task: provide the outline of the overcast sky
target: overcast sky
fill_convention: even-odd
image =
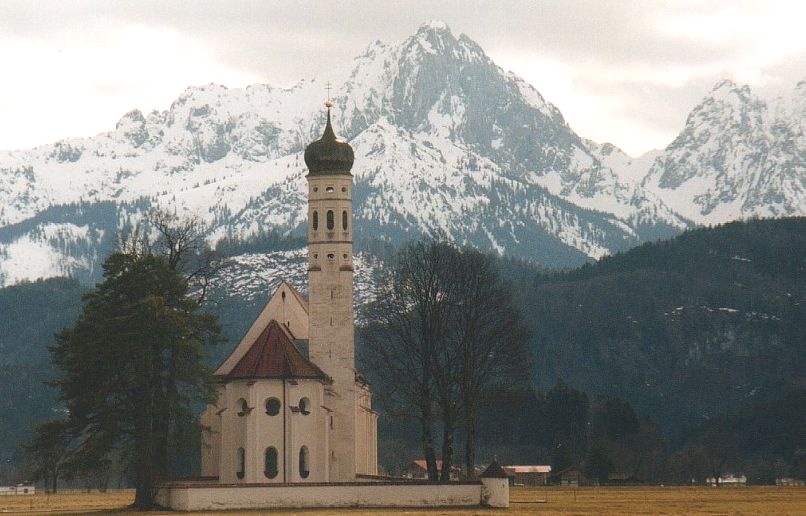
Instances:
[[[351,60],[376,39],[393,43],[414,33],[422,22],[435,18],[446,22],[456,35],[464,33],[479,43],[497,64],[525,78],[560,109],[577,134],[601,142],[610,141],[634,156],[667,145],[682,128],[687,113],[720,79],[730,78],[769,98],[790,93],[798,81],[806,79],[806,1],[569,0],[477,1],[207,1],[72,1],[0,0],[0,149],[26,148],[67,137],[90,136],[111,129],[123,113],[135,108],[164,110],[188,86],[213,82],[236,88],[259,82],[286,87],[303,78],[326,77],[333,64]]]

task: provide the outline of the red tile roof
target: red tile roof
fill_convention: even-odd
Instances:
[[[276,320],[272,319],[267,326],[232,370],[225,377],[229,379],[268,378],[301,378],[328,379],[324,372],[303,356],[293,343],[291,335]]]

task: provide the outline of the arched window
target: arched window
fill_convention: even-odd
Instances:
[[[343,230],[347,231],[348,227],[348,213],[345,209],[342,213],[342,222]]]
[[[252,410],[248,405],[247,401],[242,398],[237,401],[237,406],[239,410],[240,411],[236,414],[241,417],[248,415],[251,411]]]
[[[326,215],[326,219],[327,229],[329,230],[333,230],[335,225],[334,220],[334,213],[332,210],[328,210]]]
[[[334,192],[334,187],[332,186],[327,186],[326,188],[326,192],[330,193]]]
[[[312,218],[312,226],[314,231],[319,229],[318,228],[318,213],[317,211],[313,211]]]
[[[271,416],[274,416],[278,414],[281,407],[281,403],[280,400],[274,397],[266,399],[265,405],[266,413]]]
[[[310,400],[306,397],[304,397],[300,399],[299,404],[299,410],[301,414],[306,415],[310,414],[311,410],[311,404]]]
[[[299,473],[301,478],[306,478],[310,475],[309,456],[308,446],[301,446],[299,454]]]
[[[243,479],[245,474],[245,452],[244,448],[238,448],[236,457],[237,463],[237,468],[236,475],[238,479]]]
[[[276,447],[270,447],[265,450],[264,467],[264,473],[267,478],[272,479],[276,477],[278,473],[278,453]]]

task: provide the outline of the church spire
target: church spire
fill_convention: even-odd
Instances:
[[[327,121],[322,137],[308,145],[305,150],[304,158],[310,175],[320,175],[324,174],[349,175],[354,159],[354,153],[352,147],[344,141],[338,139],[332,126],[331,117],[331,110],[333,103],[329,98],[325,103],[327,110]]]

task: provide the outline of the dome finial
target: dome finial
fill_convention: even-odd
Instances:
[[[333,105],[333,104],[330,93],[332,88],[332,84],[328,81],[326,84],[325,88],[327,91],[327,99],[324,105],[328,108],[328,112]]]
[[[327,121],[325,130],[321,139],[326,140],[336,140],[335,132],[333,131],[331,123],[331,108],[333,107],[333,103],[330,96],[330,92],[333,85],[328,81],[326,84],[327,95],[327,99],[324,104],[327,109]]]

